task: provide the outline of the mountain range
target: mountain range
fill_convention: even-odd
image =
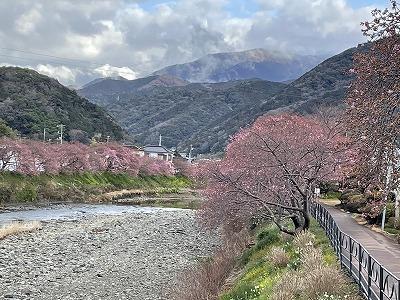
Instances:
[[[54,138],[58,136],[57,130],[57,125],[61,124],[65,125],[65,138],[68,140],[71,134],[79,135],[87,139],[100,134],[104,137],[108,136],[115,140],[121,140],[124,136],[124,132],[120,126],[100,107],[77,95],[76,92],[62,85],[56,80],[32,70],[13,67],[0,67],[0,120],[2,119],[6,125],[16,130],[23,136],[35,138],[42,138],[42,133],[45,127],[47,130],[47,137]]]
[[[282,111],[296,111],[300,113],[310,113],[322,107],[329,106],[340,106],[352,79],[352,75],[348,72],[352,68],[353,56],[361,48],[352,48],[324,61],[294,81],[284,83],[258,79],[249,79],[215,83],[191,83],[187,82],[194,76],[187,76],[182,79],[171,75],[154,75],[144,78],[133,80],[106,79],[90,84],[77,92],[81,95],[101,106],[113,116],[121,126],[129,132],[139,144],[150,144],[158,141],[158,135],[162,134],[165,145],[169,147],[177,147],[183,150],[193,145],[196,153],[219,152],[223,150],[231,135],[254,121],[257,117],[266,113],[274,113]]]
[[[76,91],[63,86],[56,80],[28,69],[0,67],[0,121],[27,137],[41,138],[44,127],[48,129],[48,137],[53,138],[57,137],[57,125],[62,124],[66,126],[66,139],[72,139],[72,135],[89,138],[99,134],[118,140],[131,137],[140,145],[157,143],[160,133],[163,137],[163,144],[168,147],[177,147],[179,151],[186,151],[192,144],[196,153],[222,152],[232,134],[252,123],[258,116],[285,111],[293,111],[306,114],[328,106],[341,107],[352,78],[349,71],[352,67],[353,55],[366,47],[360,46],[345,51],[322,62],[295,80],[279,82],[257,78],[240,79],[223,82],[190,82],[199,74],[196,70],[181,78],[174,74],[156,74],[143,78],[128,80],[121,77],[99,78],[87,84],[81,89]],[[252,53],[252,64],[258,56],[262,62],[263,52],[253,50],[244,53]],[[222,67],[218,72],[225,75],[213,78],[219,80],[230,78],[226,68]],[[212,69],[207,78],[211,78],[217,69]],[[239,52],[238,57],[244,54]]]
[[[225,82],[226,81],[257,78],[270,81],[284,82],[296,79],[323,61],[325,57],[319,56],[284,55],[281,53],[268,51],[264,49],[246,50],[248,51],[209,54],[193,62],[169,66],[153,73],[152,75],[168,75],[180,78],[190,82],[205,83]]]

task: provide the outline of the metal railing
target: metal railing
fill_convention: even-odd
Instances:
[[[358,285],[361,293],[369,300],[400,300],[400,280],[377,261],[361,244],[345,233],[341,231],[335,221],[326,208],[316,202],[312,201],[309,206],[310,213],[325,231],[339,259],[341,267],[347,270],[349,274],[355,281]]]

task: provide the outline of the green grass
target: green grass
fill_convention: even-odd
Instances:
[[[190,209],[199,209],[200,205],[200,202],[198,201],[187,201],[182,200],[178,201],[174,201],[172,202],[164,201],[158,201],[152,204],[147,205],[147,204],[144,205],[154,207],[171,208]]]
[[[113,191],[128,189],[136,189],[145,191],[147,193],[155,193],[159,194],[168,193],[175,193],[185,188],[191,187],[192,183],[188,178],[180,176],[143,176],[133,177],[126,174],[100,173],[65,174],[55,175],[44,174],[36,176],[29,176],[18,174],[5,172],[0,174],[0,203],[15,202],[32,202],[44,200],[65,201],[84,201],[94,196]]]
[[[330,192],[323,194],[320,195],[321,199],[323,199],[327,201],[339,201],[340,198],[342,194],[341,192],[328,191]]]
[[[276,226],[269,225],[263,228],[258,232],[256,244],[250,249],[245,252],[240,259],[240,264],[244,270],[243,274],[237,280],[234,286],[227,292],[220,296],[220,300],[267,300],[271,295],[275,286],[283,274],[297,268],[299,264],[299,256],[293,246],[290,238],[284,240]],[[337,259],[328,239],[322,229],[315,220],[312,220],[310,230],[316,236],[316,246],[322,249],[324,259],[325,263],[329,265],[337,263]],[[282,247],[290,255],[290,261],[287,267],[281,268],[275,268],[268,259],[269,250],[274,246]]]

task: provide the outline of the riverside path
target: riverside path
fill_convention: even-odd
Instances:
[[[400,245],[396,243],[382,234],[377,232],[375,232],[368,228],[357,223],[350,214],[344,212],[336,208],[326,205],[324,205],[336,222],[342,231],[357,241],[381,264],[394,275],[400,278]]]

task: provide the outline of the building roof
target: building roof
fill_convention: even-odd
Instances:
[[[144,150],[142,148],[136,145],[130,144],[124,144],[123,146],[133,149],[138,150]]]
[[[172,152],[167,149],[163,146],[155,145],[149,145],[145,146],[144,149],[143,149],[145,153],[150,153],[167,154],[172,154]]]

